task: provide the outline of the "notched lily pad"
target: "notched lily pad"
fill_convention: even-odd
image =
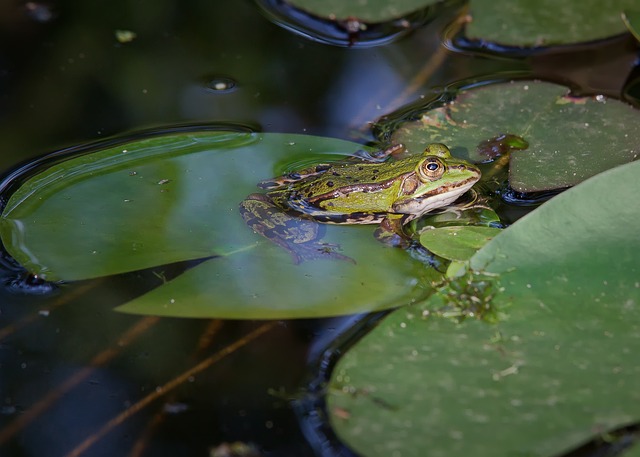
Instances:
[[[619,35],[627,31],[620,15],[625,9],[637,7],[637,0],[611,0],[604,4],[597,0],[568,0],[560,2],[553,0],[545,0],[533,2],[529,0],[469,0],[471,21],[466,27],[465,35],[467,39],[483,43],[485,47],[487,42],[500,46],[530,48],[581,43],[604,39]]]
[[[486,150],[488,140],[494,146],[498,138],[509,138],[505,148],[511,151],[509,183],[517,192],[531,192],[570,187],[602,171],[636,159],[640,152],[640,112],[624,102],[602,96],[584,97],[573,97],[568,88],[551,83],[536,81],[514,81],[470,87],[460,90],[454,100],[443,105],[428,105],[411,113],[409,117],[418,120],[393,124],[392,141],[406,144],[413,152],[420,151],[425,143],[437,141],[447,144],[454,153],[478,162],[487,161]]]
[[[387,247],[374,239],[372,226],[322,226],[325,235],[317,243],[333,254],[296,265],[288,252],[268,242],[246,225],[239,212],[239,204],[256,189],[257,182],[280,174],[285,164],[315,157],[318,163],[355,154],[367,148],[352,142],[306,135],[253,133],[196,129],[179,133],[156,132],[86,148],[82,154],[43,164],[36,172],[18,178],[24,181],[9,197],[0,217],[0,236],[7,251],[31,273],[48,280],[83,280],[160,266],[184,260],[209,258],[154,290],[121,307],[121,311],[154,315],[231,318],[284,318],[315,317],[371,311],[406,304],[425,295],[428,282],[423,280],[425,266],[400,249]]]

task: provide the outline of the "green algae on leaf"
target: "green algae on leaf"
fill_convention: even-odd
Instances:
[[[426,143],[437,141],[443,143],[460,156],[479,162],[487,160],[484,154],[485,141],[504,136],[521,139],[517,146],[528,144],[528,149],[511,151],[509,183],[518,192],[530,192],[569,187],[607,169],[636,159],[640,153],[640,111],[623,102],[602,96],[584,97],[572,96],[565,86],[537,81],[515,81],[469,87],[458,92],[454,100],[443,105],[429,105],[412,113],[415,120],[398,123],[392,135],[392,141],[405,144],[413,152],[420,151]]]
[[[626,30],[620,14],[628,8],[637,7],[637,0],[610,0],[604,4],[599,0],[567,0],[560,2],[553,0],[544,0],[533,2],[529,0],[469,0],[471,21],[466,27],[465,35],[468,39],[494,43],[498,45],[514,47],[535,47],[573,44],[605,39],[624,33]]]
[[[396,455],[420,457],[427,447],[431,455],[491,457],[497,455],[536,455],[542,457],[558,456],[608,431],[640,421],[640,392],[636,387],[640,379],[640,262],[639,212],[629,197],[640,193],[640,161],[606,171],[557,196],[500,233],[472,257],[470,265],[492,284],[488,302],[498,317],[493,325],[478,319],[452,320],[433,310],[446,310],[447,300],[460,292],[447,286],[425,302],[396,310],[353,346],[338,361],[332,373],[327,396],[327,407],[331,423],[339,438],[360,455],[370,457]]]

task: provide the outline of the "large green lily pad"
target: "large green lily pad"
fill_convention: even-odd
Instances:
[[[231,318],[277,318],[314,317],[371,311],[406,304],[424,295],[424,266],[400,249],[388,248],[374,239],[372,226],[322,226],[326,231],[322,242],[352,260],[318,259],[295,265],[289,253],[262,238],[245,225],[237,206],[249,193],[257,191],[256,183],[301,165],[341,158],[363,149],[362,145],[346,141],[302,135],[195,130],[181,133],[146,135],[96,147],[79,156],[45,166],[27,178],[10,197],[0,218],[0,236],[7,251],[30,272],[48,280],[80,280],[143,269],[185,260],[212,257],[160,287],[122,307],[122,311],[158,315]]]
[[[487,296],[477,297],[495,307],[496,325],[469,318],[459,322],[441,317],[437,312],[451,296],[446,288],[424,303],[396,310],[341,358],[332,373],[327,401],[332,426],[343,441],[361,456],[431,456],[559,455],[607,431],[640,421],[640,359],[640,238],[637,234],[640,212],[631,197],[640,193],[640,162],[611,169],[554,198],[500,233],[471,259],[473,267],[481,271],[457,279],[476,291],[480,283],[492,282],[493,288],[484,287]]]
[[[496,139],[503,135],[514,135],[527,141],[529,148],[511,152],[509,184],[517,191],[531,192],[572,186],[604,170],[636,159],[640,153],[640,111],[621,101],[604,97],[572,97],[566,87],[546,82],[532,81],[516,81],[471,87],[460,91],[452,102],[438,106],[427,106],[413,113],[419,119],[398,124],[392,136],[393,141],[403,143],[416,153],[427,143],[437,141],[445,143],[460,156],[476,161],[488,160],[481,152],[498,143]]]
[[[604,39],[624,33],[626,29],[620,15],[624,9],[637,7],[637,0],[611,0],[605,3],[598,0],[567,0],[560,2],[552,0],[531,1],[527,0],[469,0],[471,21],[467,26],[465,35],[470,39],[487,41],[506,46],[525,47],[534,47],[571,44]]]

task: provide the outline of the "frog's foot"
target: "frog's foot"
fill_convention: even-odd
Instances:
[[[327,259],[347,261],[354,264],[356,263],[354,259],[348,256],[341,254],[335,250],[341,247],[338,245],[313,241],[307,241],[309,242],[300,243],[285,247],[290,253],[295,264],[298,264],[308,260],[323,259]]]
[[[334,251],[338,246],[320,242],[323,227],[314,221],[289,215],[273,204],[269,198],[262,194],[255,193],[248,196],[239,206],[240,212],[246,224],[259,234],[275,244],[285,249],[290,253],[295,264],[308,260],[321,259],[345,260],[355,263],[353,259]]]
[[[380,224],[374,233],[375,238],[386,245],[406,249],[412,246],[412,239],[404,232],[403,227],[406,215],[390,214],[382,220]]]

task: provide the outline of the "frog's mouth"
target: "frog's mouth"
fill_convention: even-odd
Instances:
[[[399,201],[393,204],[393,208],[394,212],[414,215],[414,218],[422,215],[435,209],[450,205],[475,184],[481,176],[477,175],[458,182],[445,184],[426,191],[422,194],[415,195],[408,199]]]

